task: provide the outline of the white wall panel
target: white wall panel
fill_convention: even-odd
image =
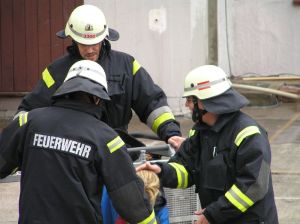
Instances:
[[[120,31],[120,40],[112,43],[113,48],[122,51],[129,53],[135,57],[140,63],[151,75],[155,82],[161,86],[165,91],[168,97],[169,103],[175,113],[180,113],[184,110],[183,101],[181,97],[183,92],[183,84],[184,78],[188,71],[195,67],[206,63],[207,59],[207,0],[108,0],[85,0],[85,4],[92,4],[97,6],[102,9],[106,16],[109,26]]]

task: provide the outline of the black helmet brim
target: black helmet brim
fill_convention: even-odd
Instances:
[[[56,91],[53,95],[52,98],[56,98],[65,95],[76,92],[84,92],[97,97],[104,100],[110,100],[110,98],[104,87],[97,83],[90,80],[86,78],[80,77],[75,77],[63,83]]]

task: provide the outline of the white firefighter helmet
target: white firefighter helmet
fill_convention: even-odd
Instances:
[[[93,45],[99,43],[107,37],[109,33],[108,28],[105,17],[102,11],[98,7],[91,5],[81,5],[74,9],[71,14],[65,27],[65,36],[71,36],[72,39],[81,44],[88,45]]]
[[[205,65],[194,69],[188,73],[185,79],[184,88],[184,92],[183,97],[194,96],[198,98],[203,104],[206,111],[218,114],[230,113],[238,110],[248,104],[249,102],[247,99],[232,88],[231,87],[232,85],[225,72],[219,67],[212,65]]]
[[[222,69],[216,66],[212,65],[205,65],[194,69],[188,73],[185,79],[184,92],[184,97],[191,96],[195,96],[201,100],[206,99],[217,96],[223,93],[231,87],[231,83],[226,74]]]
[[[73,64],[69,70],[64,82],[58,89],[53,96],[55,97],[64,95],[75,92],[84,92],[98,97],[105,100],[110,100],[110,97],[108,95],[106,75],[102,67],[97,63],[93,61],[89,60],[82,60]]]

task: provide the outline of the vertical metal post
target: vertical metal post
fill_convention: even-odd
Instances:
[[[218,18],[217,13],[218,15],[217,6],[218,5],[217,2],[219,0],[207,0],[208,6],[208,11],[207,16],[208,14],[208,64],[217,65],[218,65]]]

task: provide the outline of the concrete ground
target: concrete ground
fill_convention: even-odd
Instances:
[[[266,128],[269,133],[269,137],[272,149],[272,163],[273,183],[280,222],[282,224],[300,224],[300,192],[299,190],[300,184],[300,111],[299,104],[293,103],[282,103],[282,104],[270,107],[248,107],[243,110],[256,119],[260,124]],[[8,183],[0,183],[0,224],[17,223],[18,211],[18,206],[19,182],[10,182]],[[146,126],[139,123],[137,118],[135,116],[130,126],[130,132],[144,132],[149,133],[149,130]],[[187,135],[188,131],[192,126],[191,120],[185,117],[178,117],[184,135]],[[145,144],[153,144],[153,141],[146,140]]]

